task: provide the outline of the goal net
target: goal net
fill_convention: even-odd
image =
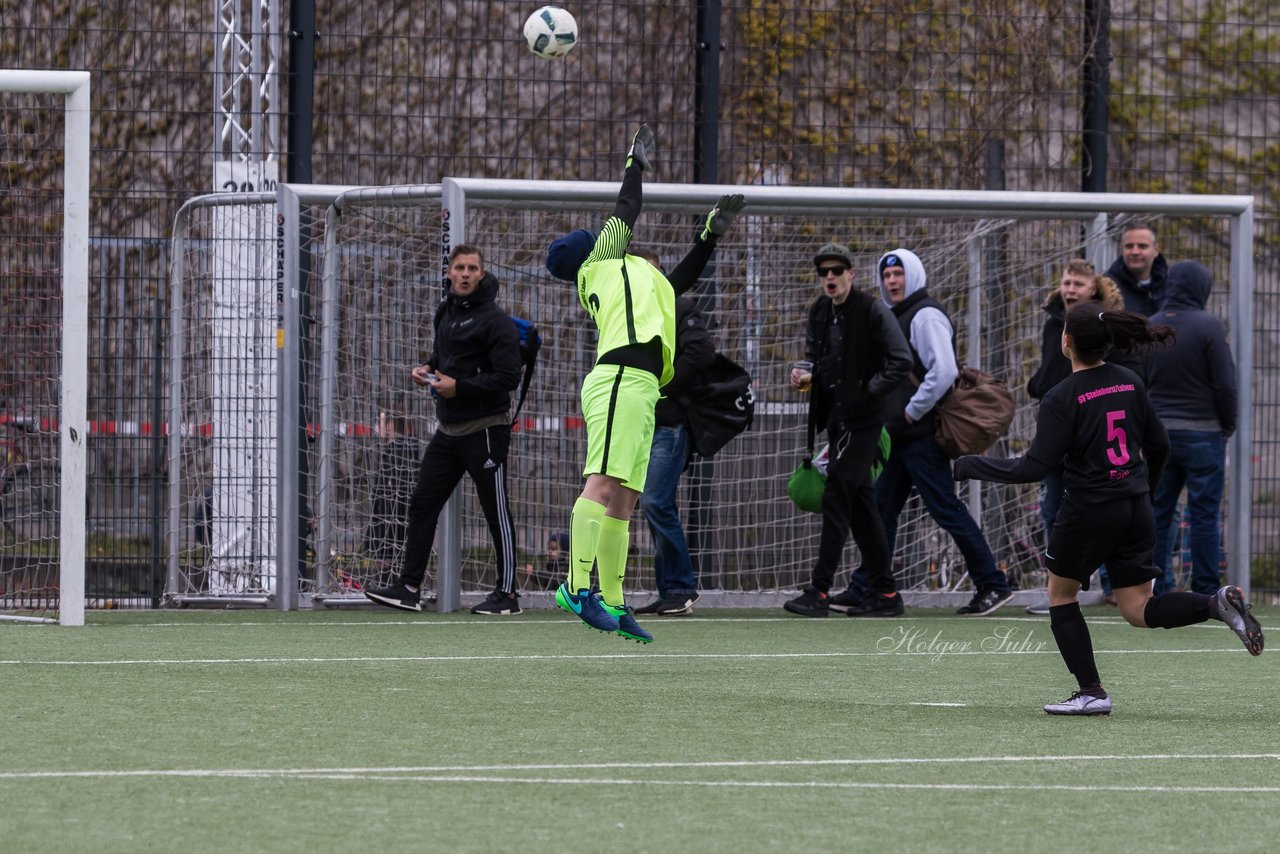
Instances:
[[[5,259],[0,274],[0,619],[84,624],[84,525],[87,359],[87,292],[89,149],[89,76],[88,72],[0,71],[0,233]]]
[[[710,460],[694,458],[681,483],[680,505],[701,587],[733,603],[765,602],[759,594],[793,590],[806,582],[817,555],[820,518],[797,510],[786,497],[785,481],[805,451],[805,399],[788,385],[790,364],[803,356],[805,313],[820,293],[811,258],[818,246],[834,239],[856,254],[856,286],[876,293],[873,264],[885,250],[908,247],[924,260],[930,292],[945,305],[956,327],[959,362],[988,370],[1008,382],[1018,405],[1013,427],[992,451],[998,455],[1022,453],[1034,431],[1035,409],[1024,388],[1040,361],[1045,300],[1069,259],[1087,256],[1102,271],[1112,262],[1124,210],[1159,222],[1166,256],[1181,258],[1184,248],[1209,246],[1224,307],[1237,258],[1239,197],[1212,197],[1197,209],[1185,198],[1098,196],[1090,209],[1078,194],[1042,195],[649,185],[633,245],[654,247],[670,270],[691,244],[695,226],[721,191],[744,191],[750,205],[720,246],[695,296],[709,321],[718,348],[752,373],[757,401],[754,426]],[[508,468],[522,592],[545,591],[560,582],[564,567],[548,554],[547,543],[568,528],[570,507],[580,491],[585,442],[578,402],[579,385],[594,359],[594,329],[577,304],[574,287],[551,278],[542,266],[547,244],[574,228],[599,229],[612,206],[616,184],[446,180],[442,201],[419,188],[373,188],[344,194],[329,221],[319,366],[304,394],[319,399],[324,440],[315,446],[318,592],[337,596],[390,580],[400,565],[403,512],[422,448],[436,427],[430,396],[410,383],[409,372],[430,348],[432,311],[443,293],[442,268],[450,244],[477,244],[501,286],[499,302],[509,313],[534,320],[545,339],[532,389],[514,433]],[[1044,586],[1038,486],[972,485],[960,487],[1004,571],[1024,590]],[[918,600],[933,591],[939,604],[967,600],[971,590],[958,550],[912,497],[900,519],[894,565],[900,587]],[[470,483],[464,477],[456,525],[463,591],[493,589],[494,559],[489,533]],[[633,518],[628,583],[634,590],[653,590],[652,542],[640,513]],[[859,564],[850,541],[837,585]],[[438,585],[438,560],[432,560],[427,584]]]
[[[277,574],[278,406],[278,335],[276,209],[272,193],[220,193],[190,199],[175,216],[170,304],[169,501],[166,603],[196,604],[204,600],[266,605],[274,593]]]

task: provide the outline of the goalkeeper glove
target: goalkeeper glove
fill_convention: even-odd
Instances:
[[[700,239],[705,241],[714,236],[719,237],[728,232],[736,216],[746,206],[745,197],[741,194],[727,194],[721,196],[715,205],[707,215]]]
[[[627,156],[626,166],[630,167],[634,161],[644,172],[653,172],[652,158],[656,150],[656,144],[653,132],[646,124],[642,124],[633,137],[632,144]]]

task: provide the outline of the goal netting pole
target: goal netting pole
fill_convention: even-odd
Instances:
[[[60,504],[57,551],[59,558],[58,599],[58,622],[63,625],[83,626],[85,598],[85,519],[88,357],[88,272],[90,157],[90,73],[85,71],[0,70],[0,92],[39,94],[60,94],[65,96],[62,178],[63,187],[62,236],[62,315],[59,401],[56,421],[59,438]]]

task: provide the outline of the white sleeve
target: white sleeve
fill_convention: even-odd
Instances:
[[[928,307],[918,311],[912,320],[910,328],[910,343],[917,353],[926,370],[920,385],[906,406],[906,413],[914,421],[922,418],[933,409],[945,394],[950,391],[958,375],[958,369],[952,343],[952,326],[944,313],[935,308]]]

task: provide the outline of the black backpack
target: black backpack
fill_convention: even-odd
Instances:
[[[527,319],[511,316],[512,321],[516,328],[519,337],[520,357],[524,370],[517,403],[513,416],[512,425],[514,426],[527,395],[536,364],[537,356],[542,345],[542,338],[536,325]]]
[[[685,424],[693,450],[703,457],[711,457],[735,437],[750,427],[753,421],[755,397],[751,378],[747,371],[722,353],[716,353],[714,361],[702,374],[702,382],[690,395],[679,399],[685,414]]]

